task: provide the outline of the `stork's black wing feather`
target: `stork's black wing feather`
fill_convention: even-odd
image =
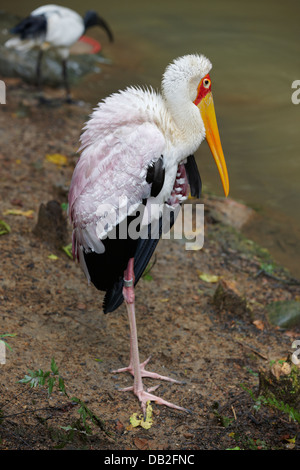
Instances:
[[[45,15],[31,15],[25,18],[21,21],[14,27],[10,31],[11,34],[19,35],[21,39],[33,39],[41,35],[46,33],[47,29],[47,21]]]
[[[122,222],[123,228],[121,228],[121,224],[116,226],[116,236],[113,238],[108,236],[107,238],[102,240],[105,249],[104,253],[86,252],[84,253],[84,257],[91,280],[97,289],[104,291],[108,290],[118,281],[123,278],[123,274],[130,258],[134,257],[139,239],[133,239],[128,236],[125,238],[119,237],[119,233],[124,234],[135,216],[130,216]]]
[[[147,172],[146,181],[150,184],[152,184],[151,189],[151,195],[152,197],[156,197],[160,192],[163,186],[165,178],[165,171],[163,159],[162,155],[158,160],[151,165],[149,167]]]
[[[153,239],[139,239],[137,245],[136,250],[134,256],[134,262],[135,284],[136,285],[143,273],[146,268],[155,249],[158,243],[159,239]],[[113,284],[112,288],[107,290],[103,303],[103,307],[104,313],[108,313],[113,311],[121,305],[123,301],[123,277]]]
[[[143,238],[132,239],[128,235],[126,239],[118,238],[119,233],[124,233],[124,229],[120,232],[120,226],[116,226],[116,238],[112,239],[108,237],[102,241],[105,247],[105,252],[101,254],[90,252],[84,253],[84,257],[91,280],[97,289],[107,291],[103,303],[103,309],[105,313],[111,312],[120,306],[123,301],[123,275],[130,258],[134,258],[135,285],[142,275],[156,247],[162,232],[162,218],[158,222],[157,230],[153,232],[153,226],[148,225],[148,238]],[[165,174],[163,155],[158,160],[149,167],[147,173],[146,180],[151,186],[151,196],[156,197],[163,187]],[[140,213],[136,213],[136,215],[127,217],[122,223],[126,223],[128,228],[130,224],[136,217],[140,217]],[[151,234],[155,232],[155,238],[151,238]],[[172,226],[174,222],[170,219],[170,225]],[[140,210],[145,209],[142,204]],[[139,230],[139,224],[136,229]],[[146,200],[142,202],[146,204]]]
[[[155,250],[163,231],[163,221],[161,216],[158,222],[158,229],[156,232],[156,238],[151,238],[151,233],[153,233],[153,227],[148,224],[148,238],[139,238],[134,256],[134,262],[135,284],[136,285],[146,268]],[[113,311],[121,305],[123,301],[123,277],[119,281],[114,284],[112,288],[108,289],[104,298],[103,307],[104,313],[108,313]],[[170,212],[170,217],[169,228],[171,229],[174,224],[175,220],[174,212]]]
[[[202,186],[201,178],[200,175],[195,159],[193,155],[191,155],[187,158],[187,162],[185,163],[185,167],[190,187],[191,195],[192,196],[198,198],[201,196]]]
[[[151,231],[153,228],[150,224],[148,227],[148,238],[144,238],[132,239],[128,237],[125,239],[112,239],[108,238],[102,241],[105,247],[105,252],[101,254],[90,252],[84,253],[84,257],[91,280],[97,289],[107,291],[103,303],[103,307],[104,313],[112,312],[122,304],[123,300],[123,296],[122,292],[123,286],[123,275],[130,258],[134,258],[135,285],[136,285],[147,266],[161,236],[162,230],[162,219],[160,219],[158,229],[156,232],[156,238],[151,238]],[[127,218],[128,227],[135,217],[133,216]],[[174,223],[172,218],[170,222],[171,227]]]

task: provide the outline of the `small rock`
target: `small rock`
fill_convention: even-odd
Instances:
[[[229,225],[237,229],[240,229],[254,217],[255,211],[251,208],[230,198],[225,199],[220,197],[220,199],[213,197],[205,200],[205,206],[211,216],[215,221],[220,222],[224,224]]]
[[[56,247],[54,248],[60,249],[68,243],[67,221],[64,215],[60,205],[58,202],[53,200],[54,201],[49,201],[46,205],[42,204],[40,205],[38,217],[38,221],[33,231],[36,236],[45,241],[50,245]]]
[[[293,300],[286,301],[279,301],[273,302],[268,305],[268,318],[270,322],[274,325],[284,328],[291,328],[300,325],[300,302]]]
[[[240,291],[235,281],[229,281],[221,280],[217,287],[213,297],[213,302],[216,307],[220,310],[225,310],[237,316],[243,316],[249,312],[249,308],[247,306],[247,302],[245,297]]]

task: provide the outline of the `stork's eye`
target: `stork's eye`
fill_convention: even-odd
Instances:
[[[203,81],[203,84],[204,88],[208,89],[211,83],[211,81],[207,78],[206,77]]]

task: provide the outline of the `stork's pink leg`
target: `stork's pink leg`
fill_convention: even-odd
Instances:
[[[124,283],[123,294],[128,313],[130,329],[130,365],[127,367],[114,372],[120,372],[127,371],[131,372],[134,377],[134,382],[133,386],[122,390],[133,390],[134,394],[139,398],[145,416],[146,410],[146,404],[148,400],[180,410],[187,411],[186,409],[171,403],[150,393],[152,391],[158,387],[156,386],[146,391],[143,386],[142,377],[146,377],[159,378],[164,380],[168,380],[172,382],[177,382],[176,380],[157,374],[145,371],[144,366],[147,364],[148,360],[141,364],[139,357],[138,343],[136,323],[135,312],[134,274],[134,260],[132,257],[129,261],[127,268],[124,274]]]
[[[129,366],[112,371],[113,373],[130,372],[133,376],[135,375],[134,371],[133,360],[134,355],[133,352],[133,345],[139,341],[133,339],[132,331],[136,331],[135,318],[134,306],[135,302],[134,285],[134,259],[129,260],[129,261],[127,269],[124,274],[124,283],[123,294],[127,308],[129,318],[130,330],[130,361]],[[150,357],[143,362],[144,363],[139,363],[139,367],[141,375],[141,377],[146,377],[150,378],[163,380],[168,381],[174,383],[180,384],[181,382],[172,378],[165,376],[152,372],[145,370],[145,367],[151,359],[151,355]],[[134,324],[132,324],[132,315],[129,309],[129,304],[132,304],[134,320]]]

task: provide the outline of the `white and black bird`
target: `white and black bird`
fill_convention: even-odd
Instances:
[[[70,101],[70,89],[67,72],[67,62],[69,55],[71,46],[80,39],[87,29],[93,26],[101,26],[106,32],[110,41],[113,42],[113,33],[105,20],[98,15],[96,11],[88,10],[83,18],[76,12],[68,8],[53,4],[49,4],[40,7],[31,12],[29,16],[20,21],[17,25],[10,30],[10,33],[17,36],[10,39],[5,43],[6,47],[26,52],[33,49],[39,49],[36,71],[36,77],[37,85],[40,86],[41,80],[41,65],[43,53],[50,49],[54,50],[62,62],[62,72],[63,80],[67,95],[67,100]]]
[[[125,301],[129,317],[131,346],[129,366],[118,370],[130,372],[134,376],[133,391],[141,402],[145,414],[147,400],[178,409],[182,408],[154,395],[144,388],[142,377],[176,381],[144,369],[147,362],[141,363],[139,357],[135,312],[135,287],[156,247],[165,219],[165,209],[162,215],[158,214],[158,236],[153,236],[154,217],[148,226],[148,217],[139,219],[138,212],[152,214],[152,209],[158,206],[176,211],[189,194],[199,197],[201,190],[201,180],[193,154],[206,138],[218,168],[226,197],[229,191],[229,183],[227,169],[219,135],[211,89],[211,79],[209,74],[212,64],[204,55],[188,55],[177,59],[167,67],[162,80],[162,94],[157,93],[150,89],[131,87],[112,95],[100,102],[85,126],[81,139],[81,154],[72,178],[69,195],[69,213],[73,226],[73,253],[80,263],[88,279],[98,289],[106,292],[103,307],[105,313],[112,312]],[[131,233],[131,224],[135,228]]]

